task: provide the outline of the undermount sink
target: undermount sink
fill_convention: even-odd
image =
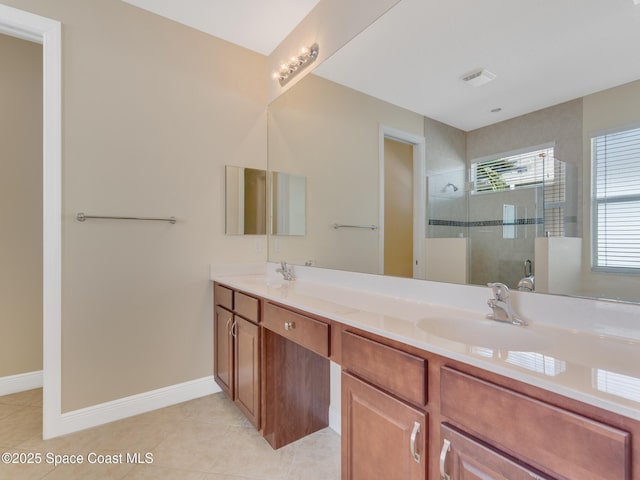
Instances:
[[[519,326],[487,319],[451,317],[447,318],[441,317],[433,317],[419,320],[417,324],[420,329],[438,337],[472,346],[483,347],[497,350],[520,351],[537,351],[549,348],[552,344],[551,339],[537,332],[526,326]]]

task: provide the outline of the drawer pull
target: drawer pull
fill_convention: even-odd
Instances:
[[[285,322],[284,325],[284,329],[288,331],[291,330],[293,330],[295,327],[295,323],[293,322]]]
[[[416,442],[417,436],[420,431],[421,424],[417,422],[414,422],[413,430],[411,434],[410,441],[410,451],[413,458],[416,463],[420,464],[421,460],[421,455],[416,452]]]
[[[235,339],[237,335],[237,319],[234,319],[234,321],[231,327],[231,334]]]
[[[447,454],[450,449],[450,440],[444,439],[443,445],[441,451],[439,460],[440,476],[441,480],[451,480],[449,475],[445,471],[445,465]]]

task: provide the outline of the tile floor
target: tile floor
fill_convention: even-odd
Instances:
[[[0,397],[0,453],[9,452],[31,455],[40,454],[41,463],[22,465],[6,464],[0,461],[0,480],[37,479],[53,480],[130,479],[240,480],[340,480],[340,437],[330,429],[323,430],[278,450],[273,450],[236,408],[222,393],[216,394],[54,439],[43,441],[41,435],[42,390],[38,389]],[[85,463],[53,466],[52,461],[55,455],[82,455]],[[153,463],[126,463],[126,454],[151,454]],[[98,454],[117,461],[122,453],[123,464],[87,463]]]

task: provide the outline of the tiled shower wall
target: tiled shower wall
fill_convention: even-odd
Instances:
[[[536,236],[541,236],[543,232],[542,191],[541,186],[518,190],[471,195],[469,203],[469,237],[470,284],[485,284],[498,281],[506,284],[511,288],[516,288],[519,280],[524,277],[524,264],[526,260],[534,261],[534,245]],[[503,217],[504,205],[512,206],[515,211],[515,222]]]
[[[464,132],[428,119],[426,123],[428,180],[429,189],[427,237],[435,238],[469,237],[469,281],[474,284],[485,284],[491,281],[501,281],[514,288],[524,275],[524,262],[528,259],[534,261],[534,238],[552,229],[544,224],[543,218],[552,219],[555,214],[556,223],[564,219],[564,236],[581,236],[582,99],[578,99],[469,132]],[[529,147],[554,144],[555,157],[567,164],[567,200],[564,212],[552,211],[542,212],[536,205],[542,206],[541,190],[536,188],[505,192],[468,195],[464,190],[468,165],[476,159]],[[518,224],[513,227],[514,238],[504,238],[503,209],[504,204],[516,207]],[[453,183],[459,189],[445,188],[448,183]]]

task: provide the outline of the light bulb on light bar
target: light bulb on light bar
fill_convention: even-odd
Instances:
[[[300,51],[299,55],[291,58],[289,63],[281,65],[279,72],[274,72],[273,78],[278,80],[281,86],[285,85],[296,75],[314,61],[318,57],[319,48],[317,44],[314,44],[309,47],[303,47]]]

